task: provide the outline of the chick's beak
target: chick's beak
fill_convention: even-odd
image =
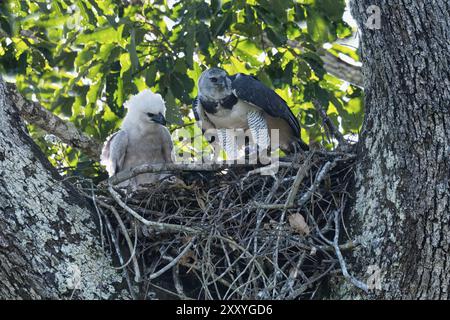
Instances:
[[[158,114],[152,117],[152,119],[154,122],[165,126],[166,124],[166,120],[163,114],[161,113]]]

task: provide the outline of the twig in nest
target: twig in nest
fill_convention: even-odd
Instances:
[[[144,173],[175,172],[203,171],[219,171],[228,169],[241,167],[243,168],[254,167],[254,165],[246,164],[234,164],[232,165],[224,163],[225,164],[217,163],[206,164],[200,163],[165,163],[163,164],[145,164],[135,167],[131,169],[120,172],[116,175],[112,177],[108,181],[110,185],[116,185]]]
[[[174,283],[175,288],[178,294],[181,298],[181,299],[185,299],[187,298],[184,292],[183,285],[180,280],[179,275],[179,265],[177,264],[173,267],[172,271],[172,275]]]
[[[290,192],[285,203],[284,208],[277,227],[277,238],[275,246],[275,250],[273,254],[273,258],[275,269],[276,269],[274,277],[274,289],[272,295],[273,297],[277,296],[276,288],[277,280],[279,272],[278,260],[279,250],[279,244],[281,237],[282,227],[284,224],[285,217],[287,212],[287,209],[293,206],[296,197],[301,183],[305,177],[308,173],[313,164],[311,160],[315,153],[311,152],[303,164],[302,167],[298,170]]]
[[[298,207],[303,207],[306,203],[311,197],[313,195],[320,184],[327,175],[329,171],[335,167],[336,163],[336,161],[332,161],[334,162],[327,162],[316,176],[316,178],[313,184],[308,190],[301,198],[298,203]]]
[[[349,144],[345,139],[344,137],[328,116],[325,111],[322,107],[320,102],[316,99],[313,99],[313,104],[319,113],[328,129],[331,135],[334,136],[339,143],[340,146],[344,148],[348,146]]]
[[[336,165],[337,161],[336,160],[325,164],[316,176],[314,183],[311,186],[302,196],[297,203],[291,201],[294,199],[295,201],[295,196],[292,196],[292,199],[287,201],[283,204],[273,204],[259,203],[255,203],[255,206],[258,208],[270,210],[276,210],[296,208],[301,208],[309,201],[311,197],[316,191],[320,184],[325,178],[331,169],[332,170]],[[299,178],[297,181],[297,189],[301,182],[300,178],[302,178],[302,168],[307,168],[307,166],[300,168],[298,172]],[[293,187],[291,195],[294,195],[295,188]],[[311,168],[312,162],[309,168]]]
[[[196,229],[180,225],[171,224],[165,223],[161,223],[147,220],[141,216],[128,206],[120,199],[120,195],[114,190],[112,186],[109,186],[108,189],[110,193],[116,202],[127,212],[143,224],[153,230],[161,232],[184,232],[193,234],[197,234],[201,232],[201,230]]]
[[[351,282],[351,283],[365,292],[368,293],[368,285],[355,278],[349,274],[343,257],[338,243],[340,230],[339,223],[340,210],[336,210],[334,216],[335,229],[335,233],[333,243],[332,243],[339,262],[342,270],[343,276]]]
[[[275,173],[277,172],[280,166],[280,162],[274,162],[269,165],[265,166],[249,171],[243,179],[242,177],[241,184],[243,184],[245,180],[249,178],[249,177],[257,174],[266,175],[270,176],[276,179]]]
[[[311,160],[314,154],[312,151],[308,156],[305,161],[301,167],[298,171],[293,184],[287,200],[285,203],[285,209],[293,207],[295,199],[297,195],[300,185],[303,180],[307,175],[313,164]]]
[[[105,215],[104,214],[105,222],[105,223],[110,234],[111,240],[113,244],[115,250],[120,263],[122,265],[124,264],[124,260],[117,240],[114,234],[114,230],[107,216]],[[123,270],[123,271],[129,290],[131,296],[133,300],[136,300],[136,294],[133,288],[130,278],[126,269]]]
[[[137,233],[135,236],[135,241],[134,246],[130,238],[127,230],[119,214],[115,208],[97,199],[99,205],[111,211],[114,215],[117,221],[124,236],[130,251],[130,257],[128,261],[116,269],[122,269],[126,268],[131,261],[133,262],[133,266],[135,274],[135,282],[139,282],[141,279],[141,275],[138,263],[135,254],[136,250],[137,238]]]
[[[150,280],[152,280],[158,277],[165,272],[170,269],[177,264],[180,259],[185,255],[192,246],[194,242],[196,239],[196,237],[195,236],[177,257],[176,257],[168,264],[167,265],[156,272],[151,274],[148,278]]]

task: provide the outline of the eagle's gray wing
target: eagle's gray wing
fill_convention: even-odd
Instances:
[[[199,106],[198,107],[199,99],[197,96],[193,101],[192,104],[192,108],[195,119],[197,122],[201,122]]]
[[[193,102],[192,104],[192,108],[196,122],[199,127],[202,131],[203,134],[205,134],[205,131],[211,129],[216,129],[215,125],[209,120],[201,104],[199,97],[196,97]],[[205,136],[209,143],[214,142],[215,138],[215,136]]]
[[[238,74],[229,77],[232,81],[232,90],[236,97],[246,102],[259,108],[268,114],[273,117],[280,118],[286,120],[296,137],[300,137],[300,127],[298,121],[285,101],[274,91],[255,78],[251,76],[243,74]]]
[[[206,130],[215,128],[214,124],[209,120],[201,104],[199,97],[196,97],[193,102],[192,105],[192,109],[196,120],[198,125],[199,125],[203,132]]]
[[[128,141],[128,135],[125,130],[120,130],[109,137],[106,141],[102,150],[101,159],[101,164],[105,165],[110,177],[121,171],[122,169],[127,151]]]

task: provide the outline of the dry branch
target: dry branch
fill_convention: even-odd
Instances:
[[[110,184],[115,185],[128,180],[141,174],[146,173],[165,172],[198,171],[202,172],[209,171],[218,171],[239,167],[245,168],[255,166],[253,165],[248,165],[244,164],[240,165],[235,165],[212,163],[213,164],[195,163],[165,163],[163,164],[146,164],[135,167],[131,169],[120,172],[116,175],[110,178],[109,181]]]
[[[340,148],[343,149],[349,146],[349,144],[345,139],[341,132],[339,130],[334,124],[328,116],[318,100],[316,98],[313,102],[315,108],[319,113],[319,114],[323,120],[331,135],[336,138],[336,139],[339,143]]]
[[[346,278],[354,285],[367,293],[368,291],[368,285],[355,278],[349,274],[347,267],[339,246],[339,232],[340,226],[339,222],[340,212],[339,210],[336,210],[334,216],[335,229],[335,233],[333,243],[332,243],[339,261],[343,275]]]
[[[31,102],[25,99],[18,91],[14,84],[7,84],[8,95],[11,99],[14,106],[18,109],[21,116],[27,121],[37,126],[48,133],[57,136],[63,142],[84,152],[89,157],[94,160],[98,160],[100,155],[101,145],[99,142],[88,136],[76,128],[74,124],[69,121],[66,121],[55,115],[37,102]]]
[[[357,86],[363,87],[363,83],[362,68],[359,66],[351,64],[337,57],[331,53],[326,50],[320,50],[320,54],[321,58],[324,63],[324,69],[329,73],[337,77],[338,78]],[[298,49],[305,52],[305,49],[300,42],[293,40],[289,40],[285,43],[288,47]],[[265,46],[270,47],[274,47],[273,43],[272,43],[265,34],[262,39]]]

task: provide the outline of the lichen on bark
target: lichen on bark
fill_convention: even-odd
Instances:
[[[128,298],[128,292],[123,288],[121,275],[112,266],[111,259],[101,247],[93,217],[93,211],[85,200],[67,183],[60,177],[28,135],[16,109],[8,98],[4,82],[0,77],[0,249],[0,299],[103,299]]]
[[[335,297],[401,299],[448,299],[450,282],[449,227],[450,117],[449,113],[450,101],[450,1],[360,0],[351,2],[352,12],[361,30],[361,48],[363,65],[366,111],[359,149],[359,161],[357,167],[356,204],[348,221],[353,235],[361,241],[362,245],[351,257],[352,270],[361,278],[368,279],[367,268],[379,269],[378,289],[373,288],[368,296],[345,284],[336,285],[334,292]],[[368,29],[365,23],[369,17],[367,9],[372,5],[379,6],[381,14],[380,29]]]

